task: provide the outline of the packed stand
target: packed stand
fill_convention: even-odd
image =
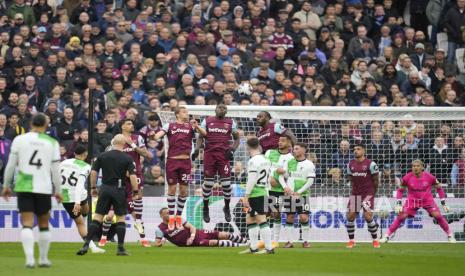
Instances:
[[[46,1],[0,0],[0,137],[1,160],[6,164],[11,143],[16,136],[28,131],[31,114],[44,111],[50,118],[49,134],[60,142],[63,159],[70,157],[77,144],[88,144],[88,110],[90,94],[95,104],[94,119],[95,124],[94,155],[108,148],[113,136],[121,131],[118,122],[124,118],[134,119],[136,130],[144,137],[146,145],[155,158],[144,161],[147,184],[160,185],[164,183],[163,143],[147,140],[147,134],[161,126],[157,111],[171,110],[179,104],[212,105],[222,102],[228,105],[299,106],[463,106],[465,102],[465,89],[463,84],[465,31],[465,1],[391,0],[336,0],[216,1],[208,0],[194,1],[116,0]],[[376,160],[391,176],[406,169],[397,160],[411,160],[411,151],[421,151],[425,159],[444,160],[434,154],[447,153],[447,161],[440,163],[439,178],[452,185],[464,185],[465,179],[463,133],[454,133],[458,126],[448,122],[429,128],[412,120],[409,126],[399,122],[341,122],[325,128],[322,122],[305,121],[285,123],[303,140],[308,142],[325,183],[337,185],[343,182],[344,168],[350,157],[349,145],[363,140],[380,160]],[[248,81],[254,89],[248,94],[238,94],[237,86]],[[257,130],[253,121],[241,122],[245,132]],[[238,179],[243,179],[243,167],[241,162],[234,167]]]

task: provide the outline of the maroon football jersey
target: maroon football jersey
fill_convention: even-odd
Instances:
[[[161,235],[169,241],[174,244],[178,246],[186,246],[187,241],[190,237],[191,235],[190,230],[186,228],[170,230],[168,229],[168,225],[164,223],[160,223],[158,226],[158,229],[156,229],[156,238],[161,238]]]
[[[205,140],[205,152],[224,152],[230,148],[230,142],[232,133],[237,132],[237,126],[234,120],[227,118],[219,119],[215,117],[208,117],[202,122],[201,127],[207,131],[207,136]]]
[[[192,141],[195,135],[195,133],[192,127],[189,123],[179,123],[175,122],[173,123],[165,124],[162,129],[164,130],[167,136],[169,148],[167,158],[182,155],[186,155],[184,154],[190,155],[192,150]]]
[[[349,162],[348,167],[347,173],[352,177],[352,195],[361,195],[374,194],[374,185],[372,176],[378,173],[379,171],[378,167],[375,162],[371,161],[372,160],[366,159],[360,163],[354,159]]]
[[[261,128],[258,133],[257,136],[263,151],[263,153],[270,149],[274,149],[278,148],[278,144],[280,136],[287,130],[280,124],[276,123],[268,123],[268,124]]]
[[[141,158],[140,154],[135,151],[131,146],[126,143],[123,150],[126,153],[133,159],[136,167],[136,174],[138,175],[142,174],[142,167]],[[139,135],[135,134],[131,134],[131,138],[134,144],[135,143],[138,147],[142,148],[145,148],[145,144],[143,138]]]
[[[150,125],[146,125],[139,130],[139,135],[141,135],[144,140],[144,142],[147,146],[149,139],[149,137],[159,132],[162,128],[159,126],[158,126],[155,128],[150,127]],[[163,148],[163,141],[161,141],[157,144],[159,145],[155,148],[158,150],[162,150]]]

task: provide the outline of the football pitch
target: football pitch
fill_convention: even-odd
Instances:
[[[277,248],[275,255],[241,255],[237,254],[244,248],[180,248],[172,246],[165,246],[161,248],[143,248],[135,244],[128,244],[127,249],[131,255],[123,257],[116,256],[116,248],[115,244],[106,245],[106,254],[88,254],[84,256],[76,256],[75,252],[79,249],[80,244],[74,243],[53,243],[50,252],[50,258],[53,264],[52,268],[36,268],[32,270],[24,268],[24,260],[21,243],[0,243],[0,261],[4,275],[80,275],[187,275],[213,275],[217,276],[236,275],[242,276],[255,275],[369,275],[423,275],[441,275],[445,276],[456,275],[463,275],[465,268],[465,244],[416,244],[394,243],[382,245],[381,249],[373,249],[370,244],[359,244],[353,249],[346,249],[343,243],[314,243],[310,249],[302,249],[298,243],[294,249]],[[36,246],[36,258],[38,253]]]

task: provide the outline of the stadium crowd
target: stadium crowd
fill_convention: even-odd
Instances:
[[[310,0],[232,0],[228,1],[198,0],[91,0],[5,0],[0,2],[0,158],[6,164],[11,143],[16,136],[28,131],[31,115],[42,111],[51,119],[48,133],[60,142],[63,160],[70,156],[77,144],[88,144],[88,109],[90,97],[94,102],[95,139],[94,154],[103,152],[115,134],[121,131],[118,121],[130,117],[154,158],[144,161],[147,184],[164,185],[163,144],[147,139],[148,132],[160,129],[161,123],[157,112],[172,110],[180,104],[200,105],[224,103],[228,105],[301,106],[462,106],[465,102],[465,87],[462,80],[465,38],[465,0]],[[442,122],[425,125],[412,119],[404,122],[347,122],[283,121],[299,139],[308,143],[322,184],[340,184],[344,182],[345,168],[352,156],[350,146],[361,141],[368,145],[368,153],[381,167],[386,177],[399,176],[419,154],[427,161],[431,170],[441,181],[453,185],[465,185],[464,122]],[[237,122],[245,134],[255,132],[258,126],[249,120]],[[233,172],[237,182],[244,180],[244,162],[238,161]],[[254,90],[248,95],[238,95],[237,88],[241,82],[249,82]],[[448,41],[436,39],[447,34]]]

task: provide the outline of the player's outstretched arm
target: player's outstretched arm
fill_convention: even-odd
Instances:
[[[402,210],[402,200],[404,189],[401,185],[397,190],[396,193],[396,202],[395,211],[396,213],[400,213]]]
[[[162,238],[156,238],[154,244],[156,247],[162,247],[164,243]]]
[[[196,229],[193,225],[188,222],[185,222],[183,226],[185,228],[189,230],[191,235],[190,234],[190,238],[187,240],[186,245],[191,246],[195,238],[196,233]]]
[[[165,136],[166,133],[165,130],[163,130],[163,129],[159,131],[153,135],[153,140],[158,141]]]
[[[192,119],[190,122],[192,127],[193,127],[194,131],[195,130],[203,136],[207,136],[207,134],[206,130],[199,125],[197,121],[198,120]]]
[[[441,184],[437,179],[436,181],[435,188],[438,194],[441,201],[441,205],[443,206],[443,209],[446,213],[450,211],[450,210],[447,204],[445,199],[446,197],[444,189],[443,189]]]

